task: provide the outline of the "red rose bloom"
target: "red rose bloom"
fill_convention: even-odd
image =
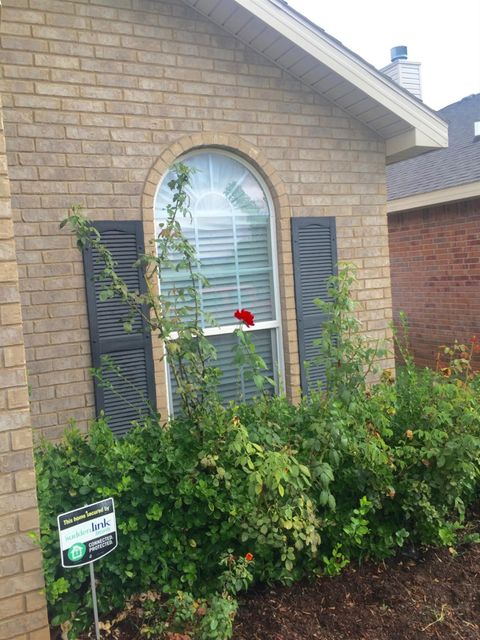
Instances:
[[[237,309],[233,314],[235,318],[244,323],[247,327],[251,327],[254,326],[254,315],[249,311],[245,309],[240,309],[242,310]]]
[[[247,562],[251,562],[253,559],[253,554],[249,552],[245,555],[245,559]]]

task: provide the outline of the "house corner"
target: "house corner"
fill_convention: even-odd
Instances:
[[[30,540],[29,532],[38,530],[39,515],[37,501],[26,365],[16,252],[3,124],[0,105],[0,344],[0,572],[0,640],[12,640],[19,637],[28,640],[46,640],[50,638],[45,597],[43,592],[44,582],[40,549]]]

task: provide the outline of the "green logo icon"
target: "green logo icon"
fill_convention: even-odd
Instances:
[[[69,559],[73,562],[77,562],[81,560],[85,556],[86,552],[86,546],[82,543],[77,543],[70,547],[67,553]]]

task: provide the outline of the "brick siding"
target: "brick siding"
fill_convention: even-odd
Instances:
[[[71,205],[79,202],[92,219],[148,219],[141,206],[152,168],[161,156],[173,159],[186,150],[178,140],[205,140],[217,135],[237,140],[271,186],[274,199],[285,214],[277,218],[277,227],[287,381],[292,395],[298,394],[299,374],[289,221],[290,216],[337,216],[339,259],[355,262],[359,269],[358,297],[364,305],[360,315],[371,338],[389,338],[391,299],[385,193],[385,144],[375,134],[179,1],[125,0],[4,0],[2,32],[6,129],[27,352],[33,425],[49,437],[57,439],[70,416],[84,429],[95,408],[89,371],[91,367],[82,262],[71,236],[57,227]],[[264,170],[256,158],[263,158],[270,171]]]
[[[480,199],[465,202],[432,207],[410,212],[397,213],[389,215],[389,231],[394,317],[398,318],[399,311],[404,311],[407,315],[410,327],[410,342],[417,363],[423,366],[435,366],[435,358],[440,345],[453,344],[455,339],[467,343],[474,334],[480,336]]]
[[[49,634],[45,599],[40,590],[44,585],[41,567],[41,554],[27,534],[32,531],[38,532],[38,513],[35,487],[36,483],[32,451],[32,431],[30,419],[21,309],[13,223],[11,213],[10,195],[3,128],[0,123],[0,640],[20,637],[26,640],[49,640]]]

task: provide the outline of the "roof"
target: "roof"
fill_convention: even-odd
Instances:
[[[182,0],[244,43],[335,104],[371,129],[386,141],[387,162],[408,158],[429,150],[447,146],[447,126],[437,114],[345,46],[292,8],[283,0]]]
[[[465,98],[440,110],[439,115],[449,123],[449,148],[432,151],[421,156],[391,165],[387,169],[388,201],[395,201],[395,205],[388,205],[391,211],[462,199],[480,195],[480,136],[474,137],[474,123],[480,120],[480,93]]]

